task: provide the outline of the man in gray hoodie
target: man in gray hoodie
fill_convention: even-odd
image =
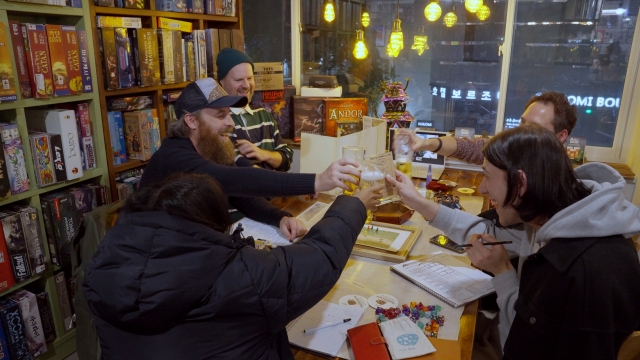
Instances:
[[[494,222],[461,211],[457,211],[428,200],[418,194],[409,178],[398,173],[398,179],[387,179],[395,183],[405,204],[421,213],[434,226],[460,242],[470,238],[473,245],[467,252],[474,265],[496,274],[492,281],[496,289],[500,320],[499,329],[501,342],[503,347],[516,316],[523,264],[544,246],[558,239],[599,239],[617,235],[626,239],[640,233],[640,210],[624,198],[623,191],[625,181],[613,168],[600,163],[589,163],[575,169],[575,175],[590,193],[580,200],[563,204],[560,200],[562,193],[572,188],[562,184],[550,165],[562,161],[568,161],[562,152],[555,158],[540,156],[549,147],[556,147],[561,150],[562,146],[549,131],[543,130],[538,126],[529,125],[503,132],[491,140],[490,144],[510,136],[516,138],[512,132],[527,132],[527,136],[516,137],[518,141],[525,139],[532,143],[518,144],[516,153],[529,164],[529,182],[535,176],[541,175],[546,180],[542,183],[527,183],[527,171],[516,168],[514,173],[488,162],[486,158],[483,166],[485,177],[479,190],[498,202],[497,210],[501,224],[506,226],[522,223],[521,227],[515,229],[497,227]],[[525,195],[529,196],[526,200],[532,206],[557,208],[546,219],[524,219],[521,213],[512,210],[525,202]],[[510,263],[507,249],[502,246],[484,247],[480,239],[514,240],[510,249],[520,256],[517,273]],[[529,190],[507,186],[507,178],[512,176],[521,177],[524,173],[523,183],[529,186]],[[547,142],[535,142],[540,135],[544,135]],[[542,189],[534,198],[530,195],[536,189]],[[490,146],[484,149],[486,157]],[[635,257],[635,267],[639,266]],[[604,329],[610,324],[603,324]]]

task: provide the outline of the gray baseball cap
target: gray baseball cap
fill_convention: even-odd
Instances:
[[[217,81],[212,78],[200,79],[187,85],[182,91],[175,104],[176,110],[176,115],[179,117],[187,113],[191,113],[206,108],[213,108],[236,107],[242,108],[248,104],[248,98],[244,96],[229,96],[223,88],[219,85]]]

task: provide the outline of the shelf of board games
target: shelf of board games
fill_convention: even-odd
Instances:
[[[75,184],[90,182],[108,185],[108,172],[100,107],[100,102],[97,81],[96,63],[94,57],[88,57],[91,70],[93,92],[74,95],[40,99],[30,98],[24,99],[18,90],[17,101],[0,103],[0,121],[17,124],[24,151],[26,172],[29,179],[30,189],[24,192],[12,195],[0,201],[0,210],[10,204],[18,204],[29,205],[38,209],[40,226],[44,230],[44,225],[40,200],[40,196]],[[83,176],[78,179],[58,183],[45,187],[38,187],[28,136],[27,121],[25,114],[26,109],[55,106],[61,103],[88,103],[97,168],[84,171]],[[21,2],[12,2],[0,0],[0,21],[3,25],[5,33],[9,34],[9,21],[18,21],[22,23],[73,25],[79,30],[85,30],[90,38],[94,37],[90,17],[88,0],[82,0],[83,8],[77,8]],[[48,246],[43,246],[47,260],[47,270],[0,293],[1,298],[20,289],[27,289],[48,292],[56,335],[56,340],[46,345],[49,350],[35,359],[40,360],[62,360],[76,351],[75,330],[66,332],[60,312],[54,277],[61,268],[52,264]],[[18,79],[13,46],[8,46],[13,74],[13,79]],[[93,42],[88,42],[89,53],[93,54]],[[43,231],[44,244],[48,243],[45,232]]]
[[[121,8],[113,7],[97,6],[91,3],[89,7],[91,15],[92,26],[97,30],[96,16],[107,16],[140,17],[143,28],[158,28],[158,17],[174,19],[191,22],[194,30],[211,28],[228,29],[242,29],[242,0],[236,0],[236,17],[222,16],[205,14],[159,11],[155,9],[155,1],[145,0],[144,9]],[[130,88],[115,90],[106,90],[103,74],[103,64],[98,60],[97,71],[100,75],[97,80],[99,92],[100,106],[102,115],[104,139],[104,145],[111,144],[107,114],[108,110],[107,103],[109,98],[128,97],[146,95],[151,96],[153,103],[153,108],[157,109],[160,126],[160,134],[163,139],[166,133],[166,124],[162,97],[163,91],[174,90],[180,90],[186,86],[189,82],[143,87],[134,86]],[[107,165],[108,171],[109,185],[112,199],[118,199],[118,193],[116,183],[116,177],[121,172],[145,166],[148,161],[136,160],[129,160],[122,164],[114,165],[110,158]],[[100,59],[99,42],[97,32],[93,33],[95,59]],[[105,149],[105,153],[110,153],[111,149]]]

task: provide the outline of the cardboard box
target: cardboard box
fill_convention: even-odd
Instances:
[[[91,70],[89,62],[89,55],[88,50],[87,35],[85,30],[77,30],[78,47],[80,52],[81,72],[82,79],[83,85],[83,92],[88,93],[92,92],[92,83]]]
[[[75,114],[74,110],[52,109],[25,109],[28,120],[28,126],[31,130],[47,132],[61,135],[62,144],[67,180],[77,179],[83,177],[82,160],[81,151],[80,153],[81,144],[79,140],[78,131]]]
[[[127,17],[105,16],[96,16],[96,27],[125,28],[142,28],[141,18],[137,17]]]
[[[293,96],[293,141],[300,142],[302,133],[311,133],[317,135],[324,135],[324,98],[316,97],[307,97]]]
[[[366,150],[365,156],[368,157],[386,152],[387,121],[366,116],[363,118],[364,130],[341,137],[333,137],[307,133],[301,133],[300,170],[301,173],[320,173],[326,169],[334,161],[342,158],[342,147],[348,145],[364,146]]]
[[[3,102],[17,100],[17,94],[15,84],[16,84],[11,59],[10,48],[11,46],[8,40],[9,35],[6,31],[5,24],[0,21],[0,97],[0,101]],[[19,67],[18,61],[15,65]]]
[[[53,165],[54,164],[49,137],[49,134],[40,132],[29,132],[29,138],[33,162],[37,185],[39,187],[44,187],[56,183],[55,175]]]
[[[30,84],[33,97],[38,98],[45,98],[53,96],[52,76],[49,51],[47,43],[47,35],[45,25],[39,24],[22,24],[22,28],[25,46],[25,52],[27,55],[27,63],[30,76]]]
[[[292,100],[296,92],[295,86],[285,86],[284,90],[256,91],[253,95],[251,105],[253,109],[259,108],[263,108],[273,116],[277,123],[280,134],[283,139],[293,139],[292,108]]]
[[[183,21],[162,17],[158,17],[157,21],[158,23],[158,28],[165,29],[182,31],[183,32],[192,32],[193,28],[193,24],[191,22]]]
[[[11,191],[13,195],[26,191],[30,189],[30,185],[25,163],[25,159],[24,148],[19,133],[18,124],[13,123],[9,124],[3,123],[0,126],[0,130],[3,144],[4,158],[7,168],[7,173],[10,185]]]
[[[148,86],[155,86],[161,84],[161,77],[158,50],[158,38],[155,29],[144,29],[134,29],[132,35],[135,40],[134,57],[137,69],[136,74],[138,85],[143,87]],[[116,109],[111,110],[115,111]]]
[[[333,88],[321,88],[305,86],[302,86],[301,91],[301,96],[310,97],[334,97],[338,98],[342,96],[342,87],[340,86]]]
[[[283,62],[269,62],[267,63],[254,63],[254,71],[255,91],[278,90],[284,90]],[[220,48],[223,49],[222,42]]]
[[[368,115],[368,99],[364,98],[339,98],[335,99],[324,99],[325,109],[324,135],[339,137],[361,130],[357,127],[363,117]]]
[[[44,336],[43,328],[38,308],[37,301],[35,294],[25,290],[21,290],[9,296],[13,300],[18,304],[25,329],[26,338],[27,340],[29,349],[32,357],[35,358],[47,351],[47,347]]]
[[[78,35],[74,26],[69,26],[63,25],[61,27],[67,63],[67,69],[69,81],[69,88],[72,95],[83,93],[83,86],[80,55],[78,43]]]
[[[49,43],[49,55],[51,58],[51,70],[53,77],[53,96],[62,96],[71,95],[71,91],[69,88],[69,75],[67,67],[67,54],[64,48],[64,44],[62,36],[62,29],[60,25],[46,24],[45,26],[47,30],[47,39]]]
[[[11,40],[13,46],[15,62],[16,64],[21,96],[23,99],[32,97],[30,81],[29,80],[29,75],[27,65],[27,56],[26,58],[24,39],[22,33],[22,27],[19,21],[9,21]]]

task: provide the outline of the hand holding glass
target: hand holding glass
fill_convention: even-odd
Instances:
[[[342,158],[351,159],[355,161],[360,165],[357,169],[361,169],[364,162],[365,147],[361,146],[343,146],[342,153]],[[349,186],[350,190],[343,190],[343,194],[346,195],[351,196],[357,187],[356,183],[346,181],[345,184]],[[352,175],[351,176],[358,180],[358,178]]]
[[[371,162],[365,161],[362,169],[360,181],[360,189],[364,190],[379,184],[384,186],[385,180],[384,167],[378,165]],[[368,223],[373,220],[373,211],[367,209],[367,218],[366,222]]]
[[[411,150],[410,141],[411,143],[411,132],[403,131],[405,132],[396,132],[393,140],[394,142],[394,150],[395,163],[396,169],[409,176],[411,176],[411,165],[413,158],[413,150]]]

